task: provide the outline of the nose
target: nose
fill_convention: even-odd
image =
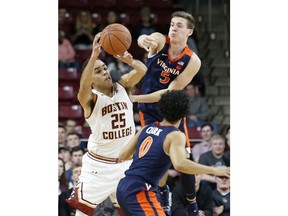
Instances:
[[[174,31],[178,30],[177,29],[177,26],[175,25],[173,26],[171,26],[171,30]]]
[[[104,75],[109,74],[109,71],[107,69],[103,69],[103,73]]]

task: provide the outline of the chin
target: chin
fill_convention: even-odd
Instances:
[[[173,42],[178,41],[177,36],[175,34],[174,36],[170,36],[170,41]]]

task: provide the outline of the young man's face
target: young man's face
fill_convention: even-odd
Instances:
[[[107,66],[100,60],[96,60],[93,71],[93,82],[99,89],[104,90],[111,87],[112,85],[112,79],[108,70],[107,71]]]
[[[83,151],[81,150],[77,151],[76,151],[72,153],[71,160],[74,164],[79,163],[82,161],[83,153]]]
[[[220,155],[224,153],[225,145],[225,143],[223,139],[213,139],[212,141],[211,139],[211,144],[212,152],[217,155]]]
[[[75,167],[77,168],[73,168],[72,172],[72,176],[71,177],[73,181],[78,182],[80,174],[81,174],[81,167]]]
[[[71,148],[75,147],[80,145],[81,142],[79,137],[75,134],[70,134],[72,135],[68,135],[66,141],[67,143],[65,144]]]
[[[211,126],[206,126],[201,129],[201,135],[202,137],[205,141],[209,141],[213,134],[213,132],[210,127]]]
[[[229,178],[216,176],[217,189],[218,188],[223,190],[231,188],[230,187],[230,180]]]
[[[187,20],[181,17],[173,17],[171,20],[170,25],[169,32],[168,34],[170,38],[171,42],[176,41],[184,41],[186,42],[189,36],[192,35],[193,31],[192,29],[187,28]]]

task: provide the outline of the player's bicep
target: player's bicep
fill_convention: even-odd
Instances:
[[[185,134],[182,133],[182,132],[176,131],[178,132],[173,132],[170,134],[169,135],[170,145],[169,152],[170,158],[174,167],[177,167],[178,163],[180,165],[182,164],[182,160],[185,160],[186,156],[186,152],[187,153],[185,148],[186,140]]]

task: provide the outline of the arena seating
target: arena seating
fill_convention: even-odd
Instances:
[[[155,10],[162,9],[160,10],[170,9],[172,8],[172,4],[171,0],[144,0],[144,5],[148,6],[152,9]]]
[[[192,138],[197,139],[202,139],[200,129],[199,131],[197,127],[187,127],[188,132],[189,136],[189,138],[194,139]]]
[[[81,125],[83,124],[85,120],[84,119],[84,113],[83,109],[80,104],[67,105],[63,105],[59,104],[58,109],[59,122],[63,122],[67,120],[68,119],[74,119],[78,124],[76,125]]]
[[[59,1],[59,7],[70,8],[77,8],[81,7],[88,6],[88,0],[63,0]],[[93,1],[97,2],[95,0]],[[106,0],[108,1],[110,0]]]
[[[79,87],[75,85],[69,83],[65,84],[61,84],[61,82],[58,87],[58,94],[59,104],[71,104],[77,102],[77,94]]]
[[[88,5],[91,10],[101,11],[101,9],[104,9],[109,10],[114,8],[115,6],[116,8],[116,0],[86,0],[88,1],[87,3]]]
[[[77,68],[59,68],[58,71],[58,78],[60,82],[64,81],[65,82],[69,82],[73,83],[74,82],[78,82],[78,81],[80,78],[80,70],[79,72]]]
[[[144,1],[142,0],[116,0],[117,2],[117,7],[122,9],[122,8],[126,10],[132,10],[130,9],[136,10],[140,10],[144,5]]]

